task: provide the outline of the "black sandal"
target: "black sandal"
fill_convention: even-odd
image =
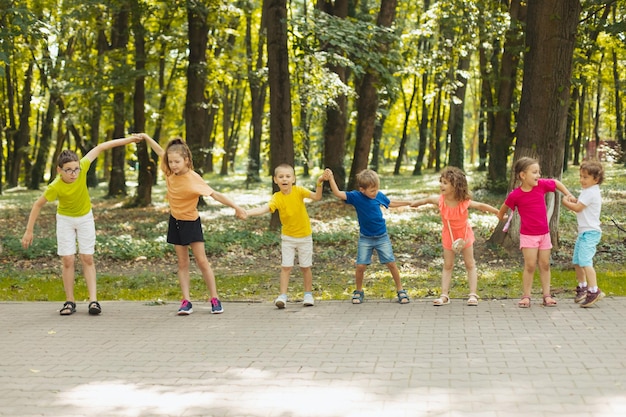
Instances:
[[[64,316],[71,315],[76,312],[76,305],[74,302],[70,301],[66,301],[63,306],[60,310],[60,315]]]
[[[97,302],[99,301],[93,301],[89,303],[88,311],[90,315],[97,315],[101,314],[102,310],[100,304]]]

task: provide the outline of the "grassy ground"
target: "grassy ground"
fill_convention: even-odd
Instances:
[[[165,242],[168,214],[162,183],[153,190],[153,206],[146,208],[125,208],[123,200],[105,199],[106,183],[92,191],[98,233],[97,244],[98,293],[101,300],[141,300],[152,302],[177,300],[181,297],[176,276],[176,260],[172,247]],[[278,233],[268,230],[269,216],[251,218],[245,221],[235,219],[231,210],[209,198],[201,213],[206,239],[206,249],[217,276],[218,290],[223,301],[270,301],[277,295],[280,254],[280,238]],[[62,301],[64,297],[60,276],[60,263],[56,254],[55,221],[55,204],[46,205],[37,222],[34,245],[27,251],[21,249],[20,242],[31,206],[41,192],[13,188],[0,197],[0,300],[45,300]],[[314,232],[314,289],[317,299],[347,299],[354,288],[353,272],[358,230],[354,210],[328,194],[321,202],[307,202]],[[437,211],[431,208],[410,209],[404,208],[387,211],[386,218],[404,285],[413,299],[439,295],[441,270],[440,221]],[[595,258],[600,286],[609,295],[626,295],[626,270],[624,254],[626,235],[618,227],[626,227],[624,167],[607,165],[607,178],[603,187],[603,238]],[[494,215],[472,212],[470,217],[476,235],[475,254],[479,271],[479,292],[482,298],[515,298],[520,296],[522,259],[519,250],[508,251],[487,242],[498,221]],[[576,276],[570,263],[576,233],[576,220],[573,214],[563,208],[559,230],[561,247],[552,254],[552,291],[558,296],[571,298]],[[438,193],[438,173],[428,172],[421,177],[382,175],[381,189],[391,198],[412,199]],[[248,209],[269,200],[270,180],[246,189],[243,176],[220,177],[206,176],[210,184]],[[365,283],[367,298],[393,299],[395,293],[388,270],[375,262],[367,270]],[[484,180],[484,173],[470,172],[469,179],[476,200],[500,207],[505,195],[494,195],[477,188]],[[453,276],[452,297],[464,297],[468,291],[463,263],[458,259]],[[192,298],[203,299],[208,295],[200,274],[192,268]],[[302,297],[302,280],[299,271],[293,271],[289,295],[294,299]],[[578,170],[574,167],[565,174],[563,181],[577,195],[579,191]],[[87,296],[79,266],[76,290],[77,300]],[[298,183],[314,189],[313,179],[300,178]],[[535,297],[539,296],[540,288],[537,275],[534,287]]]

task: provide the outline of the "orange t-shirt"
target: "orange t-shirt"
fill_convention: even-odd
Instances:
[[[169,202],[171,214],[177,220],[195,221],[199,216],[197,208],[198,201],[200,196],[208,196],[212,195],[214,191],[202,178],[199,174],[190,169],[188,172],[182,175],[173,175],[166,176],[167,193],[166,197]]]

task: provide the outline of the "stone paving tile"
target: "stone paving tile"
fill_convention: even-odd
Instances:
[[[157,307],[138,302],[102,302],[103,316],[91,317],[86,312],[86,303],[79,303],[77,313],[69,317],[58,316],[59,303],[0,303],[0,417],[83,416],[139,417],[190,416],[240,417],[463,416],[497,417],[534,416],[614,417],[626,415],[626,298],[607,298],[591,309],[581,309],[571,299],[561,298],[557,308],[543,308],[536,300],[530,309],[517,309],[515,300],[484,300],[476,307],[466,307],[464,300],[453,300],[450,306],[433,307],[430,300],[414,300],[410,305],[368,300],[358,307],[346,302],[318,302],[311,309],[292,302],[280,312],[270,303],[224,302],[225,314],[212,316],[208,303],[194,302],[194,315],[178,317],[176,302]]]

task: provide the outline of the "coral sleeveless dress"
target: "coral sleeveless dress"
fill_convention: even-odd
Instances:
[[[438,203],[443,225],[442,234],[442,245],[444,249],[452,250],[452,246],[453,240],[450,235],[449,226],[450,225],[455,240],[462,237],[466,242],[466,247],[472,245],[475,240],[475,237],[472,229],[468,221],[468,210],[471,200],[466,200],[461,202],[455,207],[451,207],[445,204],[443,195],[441,195]]]

